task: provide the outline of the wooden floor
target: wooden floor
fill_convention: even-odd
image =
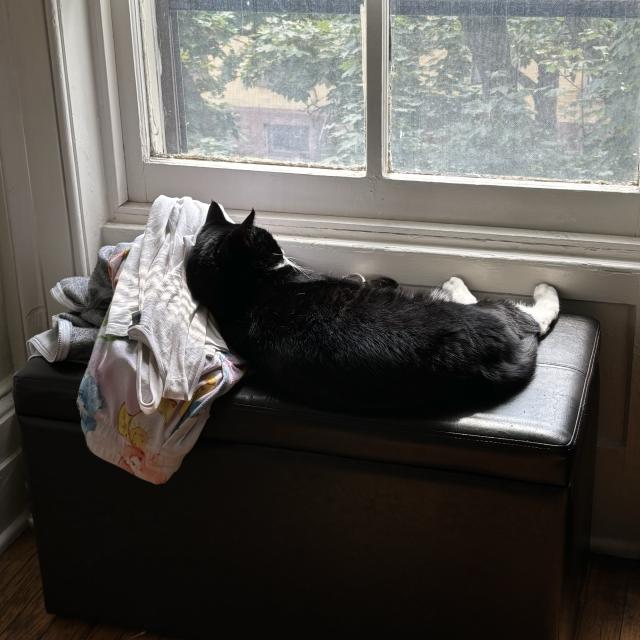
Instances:
[[[79,621],[63,619],[47,614],[44,608],[34,537],[32,531],[26,531],[0,558],[0,640],[161,640],[159,636],[140,630],[124,630],[101,625],[92,625]],[[576,640],[640,640],[640,562],[629,561],[594,555],[592,560],[585,604],[581,616]]]

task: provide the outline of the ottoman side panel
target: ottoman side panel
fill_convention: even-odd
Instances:
[[[93,457],[86,449],[78,425],[22,417],[21,422],[30,477],[47,607],[56,613],[179,634],[207,637],[221,630],[295,629],[306,633],[431,631],[435,637],[558,638],[567,499],[565,488],[264,447],[204,442],[190,453],[179,473],[165,486],[148,485]]]

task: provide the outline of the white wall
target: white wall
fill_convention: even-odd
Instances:
[[[25,339],[47,327],[48,317],[57,310],[47,292],[60,278],[77,272],[73,257],[52,76],[44,1],[14,2],[10,0],[0,0],[0,275],[3,299],[0,310],[0,373],[10,373],[11,368],[3,363],[8,346],[13,367],[20,367],[25,359]],[[27,519],[25,480],[11,393],[11,378],[5,378],[0,384],[0,552],[24,525]]]

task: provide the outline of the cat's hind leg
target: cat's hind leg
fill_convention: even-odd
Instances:
[[[522,303],[517,303],[517,307],[522,311],[533,317],[540,327],[540,335],[543,336],[548,332],[551,325],[559,315],[559,300],[557,292],[555,288],[545,283],[541,283],[535,287],[533,294],[534,304],[530,305]]]
[[[461,278],[453,276],[442,285],[442,289],[446,294],[448,300],[462,304],[473,304],[477,303],[477,299],[469,290]]]

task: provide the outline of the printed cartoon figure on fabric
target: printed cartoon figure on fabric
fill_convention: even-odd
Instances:
[[[208,418],[212,401],[230,389],[243,375],[243,363],[228,350],[209,313],[193,301],[185,280],[184,261],[206,216],[206,206],[189,198],[169,198],[161,196],[153,203],[145,232],[126,249],[109,257],[109,272],[114,288],[113,299],[97,337],[78,395],[81,422],[89,449],[98,456],[145,480],[157,484],[166,482],[179,467],[184,457],[195,444]]]

